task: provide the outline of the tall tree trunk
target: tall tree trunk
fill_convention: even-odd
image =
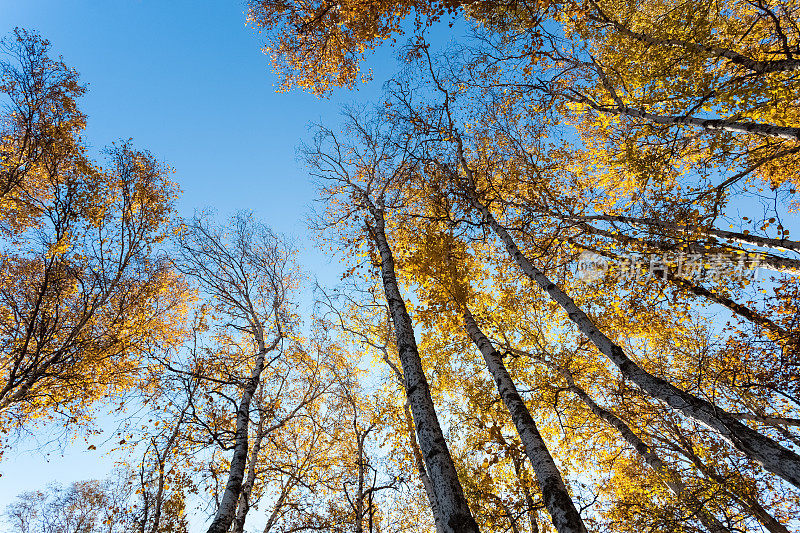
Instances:
[[[595,1],[588,2],[597,10],[597,15],[588,16],[593,20],[611,25],[616,30],[623,35],[652,46],[680,47],[695,53],[707,54],[719,58],[724,58],[734,64],[747,69],[757,74],[767,74],[771,72],[792,72],[800,69],[800,60],[795,58],[757,60],[733,50],[705,42],[698,42],[672,37],[657,37],[651,34],[635,31],[614,19],[605,13]]]
[[[796,141],[800,141],[800,128],[761,123],[743,122],[730,119],[706,119],[687,116],[661,115],[650,113],[641,109],[631,107],[621,102],[611,105],[601,105],[592,99],[583,95],[559,93],[559,95],[571,101],[589,106],[597,112],[617,116],[626,116],[640,119],[649,123],[669,126],[686,125],[697,127],[709,131],[724,131],[734,133],[740,133]],[[552,95],[553,91],[549,91]]]
[[[745,305],[741,304],[726,296],[710,290],[687,279],[676,275],[670,269],[666,269],[666,275],[667,279],[674,284],[693,294],[707,299],[725,307],[737,315],[765,329],[768,337],[778,342],[786,343],[791,345],[794,341],[791,333],[767,317]]]
[[[676,497],[685,499],[694,508],[699,520],[709,533],[731,533],[711,512],[703,508],[703,504],[689,492],[677,473],[667,467],[645,442],[640,439],[624,422],[611,412],[596,404],[590,396],[581,388],[572,382],[570,388],[587,406],[598,417],[605,421],[611,426],[616,429],[625,440],[637,453],[659,476],[667,487]]]
[[[699,458],[692,450],[689,446],[682,447],[676,446],[675,448],[682,454],[688,458],[706,478],[720,485],[727,494],[728,494],[754,517],[771,533],[790,533],[788,529],[769,513],[758,501],[758,500],[746,491],[743,492],[736,490],[736,484],[732,483],[723,476],[716,472]]]
[[[292,489],[297,482],[298,478],[292,476],[282,488],[279,496],[270,514],[263,530],[263,533],[269,533],[277,522],[286,499]]]
[[[708,289],[690,279],[685,278],[675,274],[672,269],[665,265],[663,270],[665,279],[674,285],[690,293],[720,305],[742,318],[764,329],[769,338],[780,343],[793,346],[797,341],[791,333],[769,318],[753,309],[717,292]],[[611,259],[616,259],[621,257],[611,252],[583,245],[570,238],[569,240],[581,248]]]
[[[539,529],[536,514],[536,507],[532,496],[528,487],[525,483],[523,477],[523,465],[521,464],[524,456],[521,457],[515,454],[512,454],[512,460],[517,478],[519,482],[523,492],[525,500],[531,533],[539,533]]]
[[[370,490],[368,496],[368,529],[369,533],[373,533],[374,525],[374,518],[375,510],[373,498],[374,492],[373,490]],[[375,484],[375,479],[373,479],[372,488],[374,488]]]
[[[416,468],[428,500],[433,516],[436,533],[443,533],[443,529],[441,513],[432,484],[426,470],[424,460],[417,441],[414,426],[413,417],[410,410],[410,405],[406,394],[406,400],[403,405],[406,425],[406,429],[409,439]],[[382,357],[395,375],[399,386],[405,391],[405,381],[401,370],[392,362],[386,349],[382,349]]]
[[[413,424],[413,418],[410,411],[408,402],[405,402],[404,407],[406,426],[415,463],[418,473],[430,505],[433,515],[436,533],[443,533],[442,518],[441,520],[439,505],[436,499],[436,495],[429,477],[425,469],[424,461],[417,442]]]
[[[234,452],[231,460],[228,479],[223,496],[214,519],[208,529],[206,533],[227,533],[234,519],[240,494],[242,489],[248,452],[248,430],[250,414],[250,406],[252,398],[259,384],[261,374],[265,365],[266,349],[262,347],[257,357],[255,366],[247,382],[241,398],[237,413]]]
[[[385,295],[394,326],[398,352],[402,367],[408,401],[412,412],[419,444],[441,513],[444,533],[471,533],[479,530],[469,508],[437,416],[414,335],[413,326],[397,282],[393,257],[385,232],[385,222],[383,210],[370,206],[373,223],[370,228],[372,236],[380,254],[382,277]]]
[[[796,427],[800,427],[800,419],[794,418],[775,417],[769,416],[763,416],[747,413],[731,413],[736,418],[742,420],[750,420],[770,425],[774,427],[791,426]]]
[[[251,506],[251,497],[256,475],[256,467],[261,446],[264,435],[264,415],[260,412],[256,435],[247,468],[247,477],[243,484],[233,525],[232,533],[244,533],[244,528],[245,520]]]
[[[589,233],[607,237],[621,243],[662,252],[674,252],[678,243],[673,244],[661,243],[629,236],[618,232],[614,232],[595,227],[585,222],[576,222],[577,226]],[[758,265],[780,273],[796,274],[800,273],[800,260],[767,254],[760,254]],[[705,244],[694,242],[683,243],[685,251],[691,254],[724,253],[730,254],[747,251],[740,248],[721,247],[709,248]]]
[[[790,533],[787,527],[782,524],[774,517],[754,498],[748,496],[742,497],[734,494],[734,498],[747,510],[771,533]]]
[[[156,443],[153,441],[153,446],[158,462],[158,483],[155,498],[155,507],[153,521],[150,531],[153,533],[158,533],[163,504],[163,495],[165,488],[166,475],[165,470],[166,462],[170,453],[171,452],[180,433],[180,429],[189,406],[188,404],[181,412],[165,445],[163,453],[159,453]]]
[[[520,530],[518,526],[518,522],[514,514],[514,513],[502,499],[496,496],[498,504],[502,507],[505,514],[508,520],[510,525],[511,533],[520,533]]]
[[[150,506],[150,498],[147,491],[147,483],[145,480],[145,464],[143,460],[139,470],[140,489],[142,496],[142,504],[141,519],[138,524],[139,533],[146,533],[147,531],[146,527],[149,518]]]
[[[665,485],[676,497],[685,499],[694,508],[699,520],[710,533],[731,533],[712,513],[703,508],[703,504],[689,492],[677,472],[667,466],[661,459],[625,422],[610,411],[597,404],[586,391],[575,382],[571,372],[545,359],[529,353],[511,349],[515,353],[523,354],[547,366],[561,375],[567,382],[568,386],[589,409],[596,416],[615,429],[644,461],[659,477]]]
[[[357,492],[355,496],[354,506],[355,520],[355,533],[363,533],[364,503],[365,493],[364,489],[365,483],[364,444],[368,431],[361,434],[356,426],[357,454],[357,465],[358,471]]]
[[[476,196],[474,177],[459,146],[459,159],[469,181],[465,191],[474,207],[480,212],[484,221],[501,240],[511,258],[526,275],[543,290],[566,312],[569,318],[590,341],[619,368],[623,376],[631,381],[653,397],[663,401],[673,408],[707,426],[715,431],[732,446],[763,466],[767,470],[779,476],[794,485],[800,488],[800,456],[771,439],[744,425],[718,406],[679,389],[666,381],[649,373],[637,365],[624,353],[623,349],[597,328],[585,312],[577,306],[573,300],[539,270],[523,255],[506,229],[500,225],[490,211]]]
[[[151,533],[158,533],[163,503],[163,495],[165,487],[165,461],[159,453],[154,441],[153,445],[157,456],[158,464],[158,479],[156,493],[154,496],[155,500],[155,506],[153,520],[150,530]]]
[[[701,235],[724,239],[741,244],[747,244],[776,250],[800,252],[800,242],[787,239],[778,239],[760,236],[747,233],[737,232],[713,228],[686,226],[669,222],[660,221],[654,218],[646,218],[617,215],[593,215],[584,217],[578,217],[574,219],[583,221],[598,220],[664,228],[671,231],[696,232]]]
[[[587,530],[568,492],[557,466],[545,444],[527,407],[520,396],[512,379],[505,366],[499,353],[480,329],[470,311],[465,306],[463,314],[466,329],[471,339],[481,352],[488,368],[496,384],[499,394],[511,416],[532,466],[546,507],[551,516],[554,526],[559,533],[585,533]]]

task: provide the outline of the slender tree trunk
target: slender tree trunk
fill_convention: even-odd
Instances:
[[[262,412],[259,417],[256,435],[248,464],[247,473],[247,477],[243,484],[233,525],[232,533],[243,533],[245,521],[251,505],[251,497],[256,475],[256,467],[264,434],[264,418]]]
[[[165,444],[163,453],[159,453],[155,442],[153,442],[154,449],[158,462],[158,469],[159,473],[158,482],[155,498],[155,507],[153,521],[151,528],[151,533],[158,533],[163,504],[163,494],[165,487],[165,465],[168,457],[180,433],[180,429],[184,419],[188,406],[188,404],[181,412],[176,422],[168,440]]]
[[[374,492],[373,490],[370,490],[368,496],[368,524],[369,530],[368,528],[369,533],[373,533],[374,525],[374,518],[375,510],[373,498]],[[375,478],[372,484],[373,489],[375,485]]]
[[[160,523],[161,512],[163,503],[163,495],[165,484],[165,465],[154,443],[154,446],[159,464],[158,465],[158,482],[155,497],[155,506],[152,526],[150,529],[151,533],[157,533]]]
[[[403,406],[405,415],[406,429],[409,439],[416,468],[426,494],[433,516],[436,533],[443,533],[443,529],[441,513],[434,489],[426,470],[424,460],[417,441],[414,426],[413,417],[410,410],[410,406],[407,396]],[[397,378],[399,386],[405,391],[405,381],[401,370],[393,363],[389,357],[388,351],[383,350],[383,359],[392,370]]]
[[[550,296],[567,314],[569,318],[590,341],[619,368],[623,376],[630,380],[653,397],[663,401],[675,409],[716,431],[721,437],[738,450],[761,465],[767,470],[779,476],[794,485],[800,488],[800,456],[771,439],[744,425],[718,406],[679,389],[666,381],[649,373],[637,365],[624,353],[623,349],[597,328],[585,312],[577,306],[573,300],[539,270],[523,255],[506,229],[500,225],[486,206],[475,196],[474,179],[460,148],[460,160],[470,182],[465,192],[486,223],[501,240],[512,259],[526,275]]]
[[[696,232],[700,234],[743,244],[747,244],[782,251],[789,251],[800,252],[800,242],[787,239],[777,239],[713,228],[685,226],[669,222],[665,222],[652,218],[645,218],[616,215],[595,215],[583,217],[577,217],[576,220],[586,221],[595,220],[660,227],[671,231]]]
[[[800,128],[760,123],[744,122],[727,119],[705,119],[687,116],[658,115],[620,103],[613,105],[601,105],[582,95],[576,96],[560,94],[568,99],[577,103],[585,104],[600,113],[618,116],[622,115],[641,119],[649,123],[669,126],[680,125],[688,125],[711,131],[724,131],[734,133],[741,133],[795,141],[800,140]]]
[[[654,250],[661,252],[673,252],[677,246],[628,236],[618,232],[614,232],[594,227],[584,222],[577,222],[577,226],[589,233],[607,237],[621,243]],[[765,254],[760,254],[758,265],[780,273],[796,274],[800,273],[800,260]],[[685,250],[691,254],[703,255],[712,252],[723,253],[747,252],[738,248],[733,249],[719,248],[709,250],[704,244],[684,243]]]
[[[531,533],[539,533],[538,523],[536,517],[536,511],[533,509],[529,509],[528,514],[530,525]],[[525,494],[529,497],[529,492]]]
[[[509,521],[511,533],[520,533],[520,530],[518,526],[518,522],[514,514],[514,513],[502,499],[496,496],[498,504],[502,507],[505,514]]]
[[[676,275],[672,269],[664,265],[664,278],[674,285],[692,294],[723,306],[733,313],[766,330],[768,337],[773,340],[791,345],[795,342],[791,333],[770,319],[753,309],[717,292],[712,291],[700,285],[689,279]],[[586,246],[572,240],[578,246],[584,249],[612,259],[620,258],[619,256],[610,252]]]
[[[771,533],[790,533],[787,527],[782,524],[765,509],[760,504],[755,498],[749,497],[741,497],[734,494],[734,498],[746,509]]]
[[[612,427],[616,429],[625,440],[637,453],[659,476],[670,491],[679,499],[685,498],[696,511],[698,519],[710,533],[731,533],[716,518],[713,514],[703,508],[703,504],[691,495],[677,473],[667,467],[645,442],[640,439],[624,422],[611,412],[596,404],[590,396],[570,379],[570,388],[589,408],[595,416],[605,421]]]
[[[661,459],[625,422],[610,411],[597,404],[586,391],[575,382],[570,371],[540,357],[517,350],[511,350],[517,353],[524,354],[544,364],[564,377],[569,387],[590,410],[595,415],[617,431],[623,438],[645,462],[660,478],[668,489],[679,499],[684,498],[689,502],[696,511],[699,520],[710,533],[731,533],[712,513],[703,508],[703,503],[694,498],[680,478],[679,474],[665,464]]]
[[[418,473],[430,505],[433,516],[436,533],[443,533],[442,520],[440,516],[439,504],[436,500],[436,495],[429,477],[425,469],[424,461],[417,442],[413,424],[413,418],[410,411],[408,402],[405,402],[404,407],[406,426],[415,463]]]
[[[695,295],[702,297],[719,304],[725,307],[737,315],[763,328],[768,332],[768,336],[774,340],[792,343],[792,336],[788,331],[777,324],[773,321],[747,306],[741,304],[726,296],[712,291],[685,278],[675,275],[669,268],[666,272],[667,279],[674,284]]]
[[[283,507],[286,498],[291,490],[294,486],[298,478],[291,478],[281,490],[281,492],[270,514],[263,530],[263,533],[270,533],[275,524],[280,516],[280,512]]]
[[[800,427],[800,419],[794,418],[775,417],[769,416],[763,416],[746,413],[732,413],[731,415],[740,420],[750,420],[774,426],[787,426]]]
[[[512,459],[516,475],[523,492],[525,500],[531,533],[538,533],[539,531],[536,515],[536,507],[528,486],[525,483],[523,479],[522,459],[514,453]]]
[[[355,516],[355,533],[363,533],[363,520],[364,512],[363,508],[364,496],[364,452],[363,448],[365,435],[360,435],[356,427],[357,451],[357,465],[358,471],[357,492],[355,496],[354,508]]]
[[[505,366],[499,353],[478,326],[469,310],[464,308],[463,316],[468,334],[483,356],[490,373],[495,381],[499,394],[510,414],[525,448],[526,453],[532,465],[546,507],[551,516],[554,526],[559,533],[585,533],[587,530],[568,492],[557,466],[545,444],[527,407],[520,396],[512,379]]]
[[[138,525],[138,529],[140,533],[146,533],[147,531],[146,527],[149,518],[150,506],[150,499],[147,490],[147,484],[145,481],[145,464],[143,460],[139,473],[140,483],[140,488],[142,496],[142,509],[141,520]]]
[[[469,508],[437,416],[414,335],[413,327],[397,282],[392,252],[386,237],[383,211],[372,206],[370,210],[374,224],[370,229],[381,258],[381,272],[385,295],[394,326],[399,357],[401,361],[408,401],[412,412],[419,444],[441,513],[444,533],[471,533],[479,530]]]
[[[776,519],[760,504],[756,498],[746,492],[742,493],[736,489],[736,485],[720,475],[702,461],[690,448],[676,447],[678,451],[688,458],[706,478],[720,485],[727,494],[728,494],[754,517],[771,533],[790,533],[788,529]]]
[[[782,59],[756,60],[732,50],[709,44],[684,40],[686,39],[656,37],[650,34],[635,31],[615,20],[602,11],[597,3],[593,1],[590,2],[597,11],[598,15],[590,18],[611,25],[621,34],[649,45],[657,46],[680,47],[693,52],[697,52],[729,60],[733,64],[743,67],[759,75],[775,72],[792,72],[800,69],[800,60],[789,57]]]
[[[221,501],[214,519],[208,529],[206,533],[227,533],[234,519],[240,494],[242,489],[248,453],[248,429],[250,414],[250,406],[252,398],[259,384],[261,374],[265,365],[266,349],[262,348],[257,356],[255,366],[243,392],[237,413],[234,452],[231,460],[228,479]]]
[[[800,438],[788,430],[786,426],[800,426],[800,420],[792,418],[788,418],[772,417],[759,414],[739,413],[733,413],[732,416],[740,420],[751,420],[763,424],[768,425],[784,438],[800,447]]]

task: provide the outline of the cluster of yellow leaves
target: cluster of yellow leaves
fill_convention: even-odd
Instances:
[[[103,168],[88,160],[80,134],[86,124],[75,100],[83,91],[74,72],[59,61],[52,61],[48,55],[49,43],[34,34],[19,30],[5,44],[10,60],[2,64],[2,89],[10,100],[9,115],[3,117],[4,128],[0,150],[3,154],[0,226],[5,239],[0,254],[0,371],[0,406],[3,429],[41,419],[50,420],[59,412],[66,422],[83,420],[95,400],[115,395],[140,384],[139,371],[147,354],[158,344],[162,347],[182,340],[182,316],[185,311],[185,286],[168,265],[154,256],[154,247],[165,238],[172,216],[176,187],[168,178],[168,170],[146,152],[135,150],[127,142],[108,149],[109,168]]]

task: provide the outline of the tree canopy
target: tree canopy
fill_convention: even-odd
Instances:
[[[5,512],[15,531],[185,531],[196,521],[212,532],[405,532],[788,532],[800,526],[800,242],[793,239],[798,210],[800,31],[796,1],[524,1],[251,0],[248,21],[265,36],[265,49],[286,89],[300,88],[320,96],[368,77],[370,50],[395,45],[399,67],[374,106],[343,108],[340,119],[318,124],[299,152],[320,197],[308,233],[339,260],[343,272],[338,287],[313,285],[293,242],[244,211],[227,218],[208,210],[180,219],[173,206],[177,191],[164,164],[126,141],[110,146],[104,167],[90,160],[81,133],[88,122],[77,106],[84,89],[75,71],[51,57],[47,40],[21,29],[3,41],[2,87],[8,101],[2,128],[0,330],[0,422],[5,446],[13,446],[13,433],[56,421],[76,433],[92,431],[93,412],[131,401],[140,409],[117,430],[124,459],[114,477],[25,494]],[[433,37],[457,24],[470,34],[436,49]],[[311,294],[313,311],[299,304]]]

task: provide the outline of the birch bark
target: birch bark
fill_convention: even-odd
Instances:
[[[458,150],[459,162],[466,175],[468,183],[464,191],[472,204],[479,212],[483,220],[500,239],[511,258],[529,279],[535,283],[566,312],[569,318],[590,341],[619,368],[623,376],[655,398],[663,401],[673,408],[694,419],[718,433],[725,441],[772,473],[777,475],[795,486],[800,488],[800,456],[771,439],[744,425],[720,407],[677,388],[666,381],[647,372],[630,359],[619,346],[601,331],[597,327],[584,311],[577,306],[574,301],[530,262],[521,252],[507,230],[499,224],[486,205],[479,201],[475,193],[475,180],[459,142]]]
[[[678,225],[657,220],[653,218],[645,218],[616,215],[594,215],[577,218],[583,221],[598,220],[659,227],[674,231],[676,230],[694,232],[724,239],[743,244],[748,244],[783,251],[791,251],[800,252],[800,242],[787,239],[770,238],[752,234],[712,228],[695,227]]]
[[[465,308],[463,315],[467,332],[474,343],[482,353],[488,369],[496,384],[499,394],[511,416],[532,466],[546,507],[551,516],[554,526],[559,533],[585,533],[587,530],[568,492],[557,466],[545,444],[527,407],[520,396],[512,379],[505,366],[499,353],[480,329],[469,310]]]
[[[229,476],[222,499],[214,519],[208,529],[206,533],[227,533],[233,522],[242,488],[247,460],[248,450],[248,430],[250,415],[250,404],[260,381],[260,377],[265,365],[266,349],[261,349],[258,354],[254,368],[242,394],[237,414],[234,452],[230,463]]]
[[[570,390],[590,409],[593,414],[615,429],[653,471],[657,473],[667,488],[678,498],[686,498],[697,511],[697,517],[709,533],[731,533],[712,513],[703,508],[703,504],[691,495],[677,473],[666,465],[661,459],[625,422],[610,411],[597,404],[585,390],[576,383],[571,372],[543,358],[518,350],[512,350],[513,352],[526,355],[542,363],[558,373],[565,379]]]
[[[380,255],[382,281],[387,302],[394,326],[398,352],[402,367],[408,401],[412,412],[420,448],[439,508],[444,533],[471,533],[479,530],[469,508],[437,416],[414,335],[413,326],[397,282],[392,252],[385,233],[385,221],[383,211],[369,202],[369,208],[372,220],[370,231]]]

